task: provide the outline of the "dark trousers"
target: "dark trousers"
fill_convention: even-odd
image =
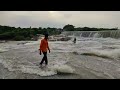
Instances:
[[[40,63],[41,66],[45,60],[45,62],[46,66],[48,64],[47,53],[48,52],[43,52],[43,56],[44,55],[41,62]]]

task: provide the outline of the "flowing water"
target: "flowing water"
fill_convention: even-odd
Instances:
[[[12,72],[18,72],[23,74],[34,75],[37,79],[41,78],[50,79],[48,78],[57,79],[119,79],[120,77],[120,41],[119,36],[120,38],[119,30],[117,31],[111,31],[97,32],[95,31],[91,32],[85,31],[87,32],[80,32],[76,31],[72,32],[64,32],[62,33],[66,35],[72,37],[72,39],[68,41],[49,41],[49,46],[51,49],[51,53],[48,53],[48,61],[49,63],[48,68],[50,69],[40,69],[39,67],[39,63],[41,60],[43,55],[40,56],[38,51],[39,47],[40,40],[36,41],[11,41],[4,43],[0,43],[0,62],[3,66],[5,68],[9,71]],[[5,76],[4,78],[10,78],[8,77],[14,78],[15,73],[11,76],[10,74]],[[77,41],[75,44],[71,41],[76,37]],[[3,78],[3,76],[5,75],[1,74],[0,73],[0,78]],[[20,78],[24,76],[22,75],[18,77],[16,78]],[[32,79],[34,77],[28,77]]]

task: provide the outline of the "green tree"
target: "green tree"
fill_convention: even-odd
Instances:
[[[68,31],[74,31],[75,30],[73,25],[68,25],[70,24],[66,25],[63,27],[63,30]]]

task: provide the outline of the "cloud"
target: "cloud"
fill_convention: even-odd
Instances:
[[[119,22],[120,24],[120,11],[0,11],[0,24],[3,25],[7,25],[19,27],[31,27],[29,26],[36,27],[40,27],[38,26],[45,27],[62,27],[67,24],[72,24],[76,26],[77,27],[85,26],[92,27],[120,27]]]

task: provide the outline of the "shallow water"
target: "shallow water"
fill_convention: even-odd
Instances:
[[[90,37],[92,38],[88,38],[80,37],[82,38],[77,37],[77,42],[75,45],[71,40],[66,42],[64,41],[49,41],[49,45],[51,49],[51,53],[48,53],[48,63],[49,61],[48,69],[43,70],[39,68],[39,63],[42,59],[42,55],[40,56],[38,51],[39,47],[39,44],[40,40],[36,41],[12,41],[4,43],[0,43],[0,62],[8,71],[12,72],[18,72],[23,74],[26,74],[31,76],[31,77],[28,78],[33,78],[31,75],[35,75],[36,78],[43,78],[50,79],[48,78],[57,79],[63,79],[61,78],[68,79],[103,79],[103,78],[107,79],[111,79],[120,78],[120,41],[119,39],[107,38],[96,38]],[[18,77],[14,77],[14,75],[13,75],[9,78],[21,78],[25,75],[21,75]],[[15,75],[20,75],[17,73],[17,74]],[[10,77],[5,77],[8,78]]]

